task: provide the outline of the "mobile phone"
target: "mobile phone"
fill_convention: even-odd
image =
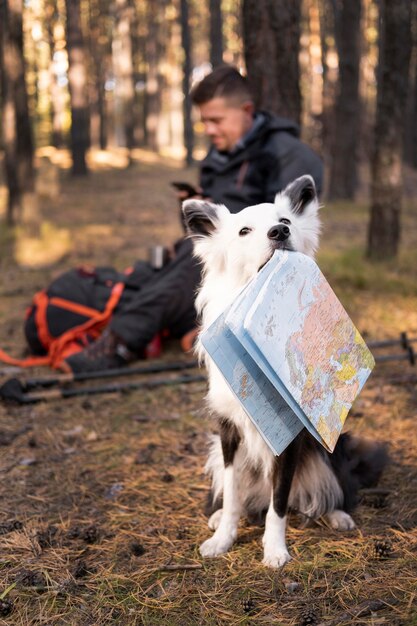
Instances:
[[[187,193],[187,197],[192,197],[199,194],[198,190],[192,185],[188,183],[184,182],[171,182],[171,186],[173,186],[176,190]]]

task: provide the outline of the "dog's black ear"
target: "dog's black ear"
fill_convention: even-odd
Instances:
[[[318,202],[315,184],[313,178],[309,175],[305,175],[298,178],[292,182],[284,189],[283,194],[289,196],[292,211],[298,214],[302,214],[307,206],[313,201]]]
[[[182,208],[186,229],[189,235],[200,236],[207,236],[213,233],[217,227],[219,220],[219,206],[210,202],[203,200],[195,200],[191,199],[183,202]]]

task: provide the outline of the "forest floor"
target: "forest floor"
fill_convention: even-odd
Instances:
[[[212,427],[203,411],[204,383],[53,401],[23,406],[0,404],[0,625],[165,625],[169,626],[307,624],[305,610],[314,611],[317,624],[417,625],[417,428],[417,384],[394,384],[393,378],[416,372],[405,360],[378,365],[346,421],[351,432],[387,442],[393,459],[379,486],[379,494],[364,493],[355,515],[358,529],[345,533],[334,532],[322,523],[304,529],[298,516],[291,515],[287,539],[293,560],[280,572],[262,567],[261,528],[242,523],[236,545],[228,554],[215,559],[201,559],[197,547],[210,533],[204,511],[209,485],[203,471],[208,433]],[[183,170],[176,162],[157,158],[145,151],[136,151],[131,167],[126,169],[123,152],[95,153],[91,158],[91,174],[83,180],[71,180],[66,153],[46,151],[40,160],[40,229],[29,226],[0,234],[0,346],[18,357],[23,351],[23,316],[33,294],[61,272],[79,264],[113,265],[122,270],[137,258],[146,258],[149,245],[171,242],[180,233],[177,203],[168,183],[173,180],[196,181],[196,170]],[[403,214],[403,240],[399,261],[373,265],[363,259],[368,213],[366,202],[326,206],[322,211],[324,227],[318,262],[357,325],[367,339],[397,338],[402,330],[417,338],[417,202],[407,197]],[[163,352],[163,361],[184,358],[174,342]],[[384,352],[401,353],[400,345]],[[0,383],[7,379],[0,365]]]

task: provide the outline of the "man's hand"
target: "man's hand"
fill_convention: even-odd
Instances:
[[[193,198],[200,199],[202,198],[202,190],[191,185],[191,184],[184,182],[172,182],[171,185],[175,188],[177,197],[180,202],[184,201],[184,200]]]

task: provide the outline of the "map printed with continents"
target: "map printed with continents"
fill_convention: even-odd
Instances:
[[[374,367],[374,360],[365,343],[315,262],[301,253],[277,250],[271,259],[251,282],[247,284],[235,300],[202,336],[203,345],[223,375],[230,388],[273,452],[279,456],[304,426],[329,451],[333,451],[352,403],[358,395]]]

